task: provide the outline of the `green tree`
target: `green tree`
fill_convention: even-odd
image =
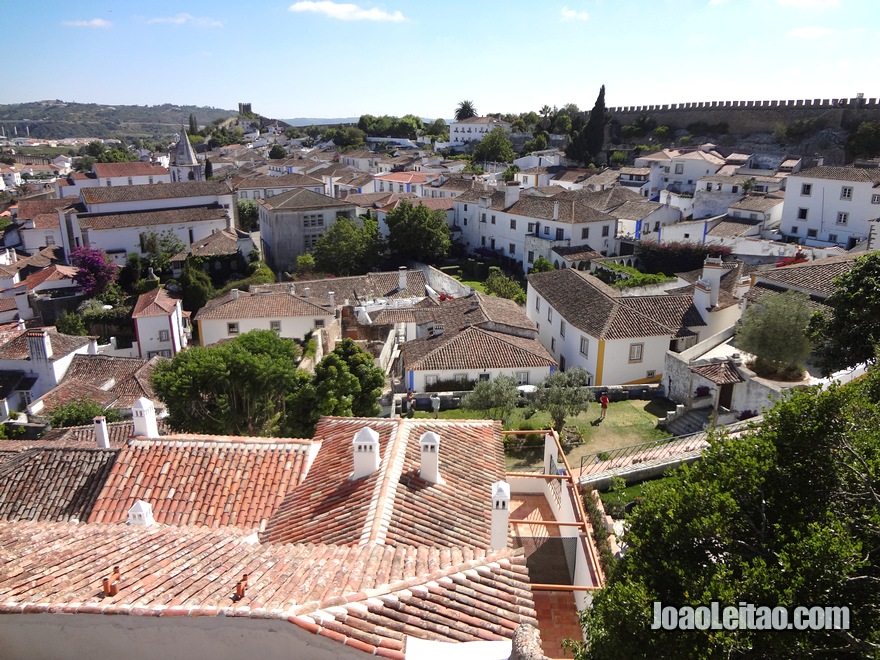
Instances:
[[[542,151],[547,149],[548,143],[546,133],[540,132],[536,134],[532,139],[525,142],[522,149],[522,153],[527,154],[536,151]]]
[[[472,101],[466,100],[460,102],[456,108],[454,116],[457,121],[460,121],[477,116],[477,112]]]
[[[610,573],[605,589],[595,594],[592,608],[581,615],[588,637],[587,645],[576,644],[581,658],[615,658],[876,658],[880,652],[880,564],[877,557],[880,539],[880,374],[873,369],[866,378],[842,387],[797,391],[766,414],[761,426],[742,438],[715,438],[698,462],[675,471],[675,478],[647,486],[641,502],[627,519],[627,552]],[[672,605],[746,602],[770,606],[848,606],[850,630],[769,631],[717,630],[674,632],[651,628],[654,601]]]
[[[502,180],[508,183],[514,181],[516,173],[520,171],[520,168],[516,165],[511,165],[506,168],[502,174]]]
[[[316,268],[316,263],[314,257],[310,252],[297,257],[296,262],[297,264],[296,269],[297,275],[305,275],[314,272]]]
[[[535,273],[548,272],[554,270],[553,264],[547,259],[540,255],[534,262],[530,270],[531,273]]]
[[[188,259],[185,263],[181,274],[180,281],[182,296],[182,306],[186,311],[194,312],[204,306],[214,295],[214,289],[209,275],[200,268],[196,266]]]
[[[880,155],[880,121],[867,121],[859,124],[855,131],[852,132],[847,139],[845,148],[847,156],[850,159],[862,157],[872,158]]]
[[[157,276],[170,271],[172,257],[186,251],[187,247],[174,231],[169,229],[159,233],[152,230],[141,234],[142,251],[147,257],[148,264]]]
[[[213,165],[209,158],[205,158],[204,175],[206,180],[211,180],[213,177]]]
[[[806,333],[811,314],[808,295],[800,292],[789,291],[778,294],[769,294],[747,308],[736,331],[736,346],[756,356],[755,369],[759,375],[779,374],[795,377],[801,373],[801,364],[810,352],[810,342]]]
[[[256,225],[259,219],[259,207],[255,201],[248,199],[241,199],[237,201],[238,221],[239,228],[245,231],[252,231]]]
[[[592,392],[585,387],[589,381],[589,376],[584,369],[576,367],[563,372],[556,370],[544,379],[538,386],[536,404],[539,409],[547,411],[550,415],[553,428],[560,434],[563,430],[567,416],[574,416],[587,411],[589,404],[593,399]]]
[[[473,390],[462,398],[460,404],[463,409],[484,412],[489,418],[497,420],[504,420],[508,418],[515,407],[518,395],[517,382],[512,376],[499,376],[491,380],[482,380],[476,383]]]
[[[512,300],[521,305],[525,304],[526,295],[521,285],[514,279],[503,274],[500,268],[496,266],[489,267],[489,274],[487,279],[484,284],[487,293],[495,296]]]
[[[446,141],[449,136],[449,128],[445,119],[439,118],[424,128],[426,136],[433,136],[438,141]]]
[[[303,437],[303,433],[310,433],[306,411],[299,409],[294,403],[299,390],[311,382],[308,374],[297,369],[299,350],[292,340],[282,338],[270,330],[257,330],[238,336],[234,340],[208,347],[193,347],[177,354],[172,360],[158,364],[153,373],[153,385],[157,395],[167,405],[169,422],[175,430],[185,432],[230,435]]]
[[[189,123],[189,128],[188,133],[191,135],[197,134],[199,130],[197,121],[194,114],[190,113],[188,121]]]
[[[104,416],[108,423],[120,421],[121,417],[119,411],[115,409],[104,409],[101,405],[86,397],[82,397],[68,403],[60,405],[49,414],[49,423],[55,428],[89,425],[93,424],[93,419],[98,416]]]
[[[818,315],[811,324],[811,332],[817,343],[817,356],[823,372],[827,375],[835,371],[863,363],[874,363],[876,359],[876,349],[880,342],[880,252],[874,252],[857,258],[852,269],[834,278],[834,291],[825,302],[831,309],[830,315]]]
[[[621,151],[614,151],[611,156],[611,165],[616,166],[622,166],[626,164],[628,159],[627,154]]]
[[[497,126],[478,143],[473,153],[473,160],[478,161],[510,162],[517,158],[512,145],[505,129],[501,126]]]
[[[362,348],[350,338],[343,338],[336,346],[330,355],[338,356],[349,372],[356,377],[358,383],[357,387],[352,393],[351,415],[362,417],[378,416],[381,412],[378,400],[386,383],[384,370],[377,365],[373,356]]]
[[[584,128],[584,147],[594,162],[601,153],[604,142],[605,130],[605,125],[607,121],[607,113],[605,103],[605,88],[603,84],[585,127]]]
[[[407,201],[403,201],[386,215],[386,223],[389,230],[388,245],[391,251],[403,259],[432,263],[444,259],[450,251],[451,243],[448,226],[443,211],[434,211],[423,205],[414,205]]]
[[[278,160],[283,159],[287,157],[287,151],[282,146],[278,144],[274,144],[270,150],[268,155],[269,159]]]
[[[58,332],[67,335],[84,336],[88,334],[87,330],[83,321],[81,315],[65,311],[56,318],[55,324]]]
[[[383,247],[376,220],[365,219],[362,225],[351,219],[340,216],[316,243],[312,251],[315,266],[321,271],[339,276],[361,275],[367,272],[381,261],[383,254]]]

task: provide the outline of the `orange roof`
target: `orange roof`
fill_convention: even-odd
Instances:
[[[480,420],[395,420],[322,417],[314,435],[323,441],[314,467],[301,485],[286,498],[268,524],[265,540],[269,542],[299,542],[353,544],[376,541],[391,545],[467,545],[485,548],[489,545],[491,483],[504,479],[505,472],[500,423]],[[357,480],[349,479],[353,466],[352,440],[357,432],[367,426],[378,432],[381,462],[378,472]],[[419,477],[420,457],[419,439],[428,430],[441,436],[440,472],[446,484],[430,484]]]
[[[304,477],[310,441],[286,439],[219,438],[206,436],[171,435],[156,439],[135,439],[121,452],[96,502],[88,521],[107,523],[125,522],[130,507],[139,499],[150,502],[157,523],[168,525],[233,526],[254,530],[267,521],[286,496]]]
[[[165,175],[169,174],[169,170],[164,167],[147,162],[120,162],[116,163],[94,163],[93,168],[98,177],[119,177],[159,175]]]
[[[427,180],[427,174],[420,172],[390,172],[376,175],[375,179],[389,181],[405,183],[425,183]]]
[[[132,318],[137,318],[151,316],[168,316],[175,310],[177,299],[171,297],[164,288],[160,287],[139,296],[132,314]]]
[[[79,271],[77,267],[61,265],[56,264],[31,274],[21,283],[29,291],[44,283],[49,282],[72,280]]]

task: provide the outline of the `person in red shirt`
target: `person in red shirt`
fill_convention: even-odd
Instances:
[[[603,392],[600,397],[599,403],[600,401],[601,410],[600,419],[604,419],[607,411],[609,400],[606,392]]]

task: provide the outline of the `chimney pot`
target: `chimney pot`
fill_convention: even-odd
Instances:
[[[97,416],[93,419],[94,427],[94,431],[96,439],[97,447],[103,449],[110,449],[109,435],[105,416]]]
[[[398,289],[402,291],[407,289],[407,267],[400,266],[398,272],[399,276]]]
[[[142,396],[132,407],[133,431],[135,436],[154,438],[159,436],[154,404],[148,399]]]
[[[421,436],[419,441],[420,445],[420,477],[429,483],[441,485],[445,483],[440,474],[439,467],[440,436],[433,432],[428,431]]]
[[[329,293],[328,291],[329,305],[331,309],[331,310],[335,310],[336,306],[335,296],[335,292],[331,291]]]
[[[239,290],[234,288],[230,291],[230,299],[233,300],[237,300],[239,297]]]
[[[351,479],[356,480],[372,474],[378,470],[380,461],[379,452],[379,433],[369,427],[364,427],[357,432],[353,439],[353,471]]]
[[[138,499],[128,511],[128,524],[135,526],[150,526],[156,523],[152,511],[152,507],[148,502]]]
[[[493,482],[491,487],[492,497],[491,527],[490,534],[490,548],[496,551],[507,547],[508,541],[508,529],[510,513],[509,507],[510,503],[510,487],[508,483],[504,481]]]
[[[310,294],[310,287],[305,287],[303,290],[302,297],[305,298],[309,298]]]

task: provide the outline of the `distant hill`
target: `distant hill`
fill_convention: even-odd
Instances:
[[[359,116],[357,117],[335,118],[301,118],[283,119],[283,121],[293,126],[298,127],[314,125],[322,126],[323,125],[348,124],[357,124],[360,118]]]
[[[16,127],[20,136],[24,136],[29,128],[30,137],[41,138],[88,137],[103,138],[150,137],[170,136],[188,123],[190,114],[194,115],[199,125],[206,125],[216,119],[234,117],[238,115],[237,111],[209,107],[167,104],[150,106],[85,104],[53,100],[16,104],[0,105],[0,125],[10,137]]]

